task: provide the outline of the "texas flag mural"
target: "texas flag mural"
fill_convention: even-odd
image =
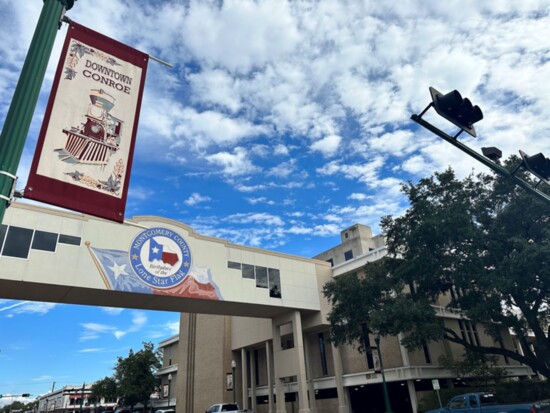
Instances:
[[[172,266],[176,264],[179,260],[178,254],[169,250],[169,247],[160,243],[155,240],[155,238],[151,238],[149,241],[149,262],[152,262],[156,260],[160,260],[164,263]]]

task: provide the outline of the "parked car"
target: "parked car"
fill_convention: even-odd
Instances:
[[[155,413],[175,413],[175,410],[173,409],[158,409],[160,410],[156,410]]]
[[[223,413],[221,412],[230,413],[254,413],[252,410],[248,409],[244,410],[240,410],[238,404],[234,403],[220,403],[212,405],[207,411],[206,409],[205,413]]]
[[[499,404],[495,396],[491,393],[467,393],[452,398],[444,408],[434,409],[425,412],[428,413],[505,413],[550,413],[550,400],[523,403]]]

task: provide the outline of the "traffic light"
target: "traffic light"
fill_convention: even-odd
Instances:
[[[483,114],[480,108],[476,105],[474,106],[468,98],[462,98],[461,94],[456,90],[453,91],[444,95],[431,86],[430,91],[432,97],[433,105],[437,113],[471,135],[475,137],[476,133],[473,124],[483,119]]]
[[[522,158],[522,165],[534,175],[539,178],[547,182],[550,181],[550,159],[547,158],[541,153],[532,156],[528,156],[527,154],[520,150],[520,154]]]

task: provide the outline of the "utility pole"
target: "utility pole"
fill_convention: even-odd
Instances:
[[[61,21],[65,11],[71,9],[75,0],[44,0],[41,13],[14,93],[0,136],[0,224],[2,221],[7,207],[11,201],[15,188],[17,170],[36,105],[57,32],[61,25]]]

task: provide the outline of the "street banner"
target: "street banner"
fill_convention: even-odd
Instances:
[[[27,198],[123,223],[135,141],[148,60],[148,55],[72,21],[67,33],[44,118],[24,195]]]

